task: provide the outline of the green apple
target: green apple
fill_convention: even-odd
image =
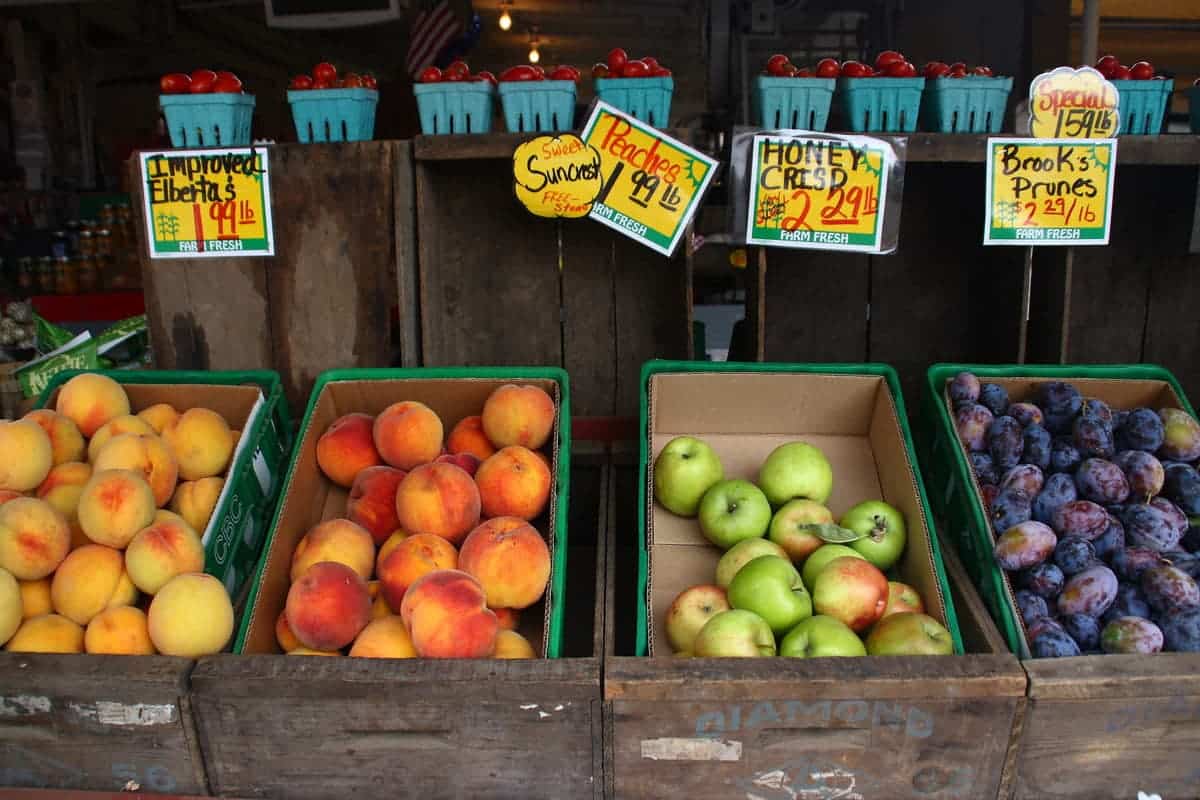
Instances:
[[[809,556],[804,563],[802,569],[802,579],[806,587],[810,588],[814,585],[817,575],[833,560],[840,557],[849,557],[864,558],[859,552],[845,545],[835,544],[824,544]]]
[[[812,590],[813,608],[817,613],[832,616],[844,623],[857,633],[864,631],[880,619],[886,606],[889,590],[887,578],[880,570],[861,557],[841,557],[833,560],[817,575]]]
[[[768,539],[784,548],[793,563],[799,564],[825,543],[817,534],[806,528],[809,524],[833,524],[833,516],[829,509],[817,502],[805,499],[797,499],[787,503],[774,514],[768,530]]]
[[[707,443],[692,437],[681,436],[673,439],[662,449],[654,463],[654,494],[657,501],[668,510],[680,516],[691,517],[696,516],[701,499],[706,491],[724,477],[723,467],[716,453]]]
[[[869,655],[950,655],[953,651],[953,640],[948,630],[930,616],[915,612],[902,612],[887,616],[876,624],[867,637],[866,645]]]
[[[739,542],[729,549],[720,559],[716,569],[715,578],[717,586],[725,588],[729,586],[734,577],[741,568],[751,561],[762,556],[776,556],[787,559],[787,553],[777,544],[761,538],[753,538]]]
[[[822,615],[815,615],[807,619],[803,620],[784,636],[779,647],[780,656],[805,658],[826,657],[842,657],[865,656],[867,651],[861,639],[846,625],[833,617]]]
[[[774,656],[776,652],[775,638],[769,626],[762,618],[750,611],[736,609],[719,613],[707,622],[697,635],[692,653],[696,657],[751,657]]]
[[[724,587],[709,585],[699,585],[690,587],[679,594],[668,609],[665,621],[665,627],[668,640],[674,651],[690,651],[697,633],[710,618],[721,612],[731,609]]]
[[[882,571],[893,566],[903,554],[906,542],[906,528],[904,516],[900,511],[881,501],[870,500],[860,503],[844,513],[839,525],[863,536],[849,545]]]
[[[698,515],[701,532],[714,544],[726,550],[742,540],[764,537],[770,522],[771,509],[767,498],[758,487],[746,480],[723,480],[710,487],[701,500]]]
[[[752,611],[766,621],[775,635],[782,635],[802,620],[812,615],[812,599],[804,588],[800,575],[788,559],[775,556],[762,556],[751,561],[738,571],[728,588],[729,603],[736,609]]]
[[[804,498],[823,504],[827,501],[832,491],[833,479],[832,469],[826,457],[818,448],[803,442],[793,442],[779,446],[770,453],[759,469],[758,483],[773,506],[778,507],[795,498]]]

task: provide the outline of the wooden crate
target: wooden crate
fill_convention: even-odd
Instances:
[[[565,633],[565,658],[518,661],[387,660],[269,656],[227,656],[202,659],[191,677],[192,696],[213,793],[243,797],[295,798],[394,797],[599,797],[603,796],[600,667],[604,606],[602,602],[607,471],[603,457],[576,447],[571,469],[567,612],[574,629]]]
[[[208,794],[208,787],[188,691],[188,676],[194,664],[193,660],[160,656],[125,657],[121,656],[0,653],[0,786],[121,791],[129,785],[160,793]]]

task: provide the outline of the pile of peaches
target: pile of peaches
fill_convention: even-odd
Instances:
[[[324,520],[306,533],[293,552],[287,601],[276,622],[276,638],[283,652],[294,655],[342,655],[382,658],[535,658],[534,646],[516,630],[521,612],[542,599],[552,570],[547,542],[535,526],[550,501],[553,484],[550,458],[541,450],[550,444],[556,414],[553,399],[538,386],[506,384],[489,394],[480,414],[463,418],[446,435],[442,419],[424,403],[408,400],[392,404],[376,417],[356,412],[338,418],[317,440],[316,462],[327,479],[350,490],[344,517]]]

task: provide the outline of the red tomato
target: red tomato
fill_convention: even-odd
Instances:
[[[578,74],[572,67],[564,65],[554,67],[547,76],[549,80],[559,80],[574,81],[578,79]]]
[[[1131,69],[1123,65],[1118,65],[1112,73],[1110,80],[1131,80],[1132,76]]]
[[[796,68],[791,77],[804,78],[810,78],[814,76],[812,68],[808,67],[804,67],[800,68]]]
[[[212,91],[215,93],[242,93],[242,82],[235,76],[228,72],[227,74],[219,76],[213,85]]]
[[[931,79],[946,77],[951,73],[950,66],[943,62],[937,61],[931,61],[925,65],[922,71],[925,77]]]
[[[188,93],[190,88],[191,79],[189,75],[182,73],[172,73],[160,77],[160,90],[162,94],[181,94]]]
[[[527,65],[518,65],[505,70],[499,77],[499,82],[527,81],[538,80],[538,74],[534,67]]]
[[[216,73],[211,70],[204,69],[194,70],[191,74],[191,82],[188,89],[192,93],[211,93],[214,85],[217,79]]]
[[[881,70],[879,74],[888,77],[895,77],[899,78],[916,77],[916,72],[915,67],[910,63],[905,61],[891,63]]]
[[[845,61],[841,66],[840,73],[841,77],[853,78],[868,77],[870,73],[870,68],[860,62],[853,60]]]
[[[824,58],[817,63],[815,70],[816,77],[825,78],[833,78],[838,76],[840,69],[837,60],[830,58]]]
[[[534,70],[538,77],[535,79],[541,80],[545,78],[546,74],[545,68],[539,64],[534,64],[530,66]]]
[[[651,57],[643,56],[640,60],[653,70],[654,68],[659,66],[659,62],[655,57]]]
[[[658,66],[651,71],[651,77],[671,77],[673,73],[669,68]]]
[[[444,80],[467,80],[470,76],[470,69],[467,63],[461,60],[457,60],[450,63],[443,73]],[[456,78],[450,78],[451,74],[460,76]]]
[[[1107,54],[1099,58],[1096,63],[1095,67],[1103,76],[1108,77],[1115,71],[1117,67],[1121,66],[1119,60],[1115,55]]]
[[[972,71],[972,74],[978,76],[993,77],[994,74],[992,69],[987,66],[980,65],[975,67]]]
[[[495,86],[498,84],[497,79],[493,73],[485,70],[477,73],[473,80],[476,82],[485,81]]]
[[[593,65],[591,73],[593,78],[606,78],[610,77],[610,71],[607,63],[598,63]]]
[[[896,63],[902,63],[907,59],[900,53],[893,50],[885,50],[878,54],[874,65],[877,71],[883,72],[889,66]]]
[[[362,76],[362,79],[364,88],[375,90],[377,90],[378,86],[376,78],[369,74]]]
[[[288,88],[291,90],[310,90],[314,88],[314,82],[310,75],[297,75],[291,79]]]
[[[435,66],[431,66],[424,69],[420,74],[418,78],[418,82],[423,83],[429,83],[440,82],[443,76],[441,70]],[[332,81],[327,78],[323,79],[319,77],[317,79],[318,82],[324,81],[332,85]]]
[[[337,70],[335,66],[328,62],[320,62],[312,69],[312,75],[315,80],[323,80],[328,81],[331,85],[337,78]]]
[[[364,88],[364,84],[361,77],[356,75],[349,75],[340,81],[341,88]]]
[[[780,54],[774,54],[768,60],[766,66],[768,73],[775,76],[782,76],[786,74],[785,70],[790,64],[790,60],[786,55]]]
[[[650,76],[650,68],[643,62],[639,60],[633,60],[626,63],[622,70],[622,77],[627,78],[638,78]]]
[[[335,83],[327,79],[317,79],[313,81],[311,88],[314,90],[322,90],[335,88]],[[439,78],[428,82],[436,82],[436,80],[440,80],[440,72],[439,74]]]
[[[230,77],[237,78],[236,74],[229,71],[217,71],[216,74],[218,79],[225,77],[226,78]]]
[[[965,73],[967,68],[964,62],[958,61],[960,62],[954,62],[951,64],[949,66],[951,72],[960,71]]]
[[[442,71],[442,82],[460,82],[467,81],[471,78],[469,74],[464,74],[459,71],[451,72],[448,70]]]
[[[1150,62],[1144,61],[1138,61],[1130,67],[1130,71],[1132,79],[1137,80],[1148,80],[1154,77],[1154,67]]]
[[[626,51],[620,48],[616,48],[610,51],[606,59],[606,63],[611,75],[620,75],[625,65],[629,60]]]

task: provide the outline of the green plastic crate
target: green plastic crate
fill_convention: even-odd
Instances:
[[[549,609],[549,623],[544,635],[547,658],[558,658],[561,654],[567,556],[569,477],[571,430],[568,376],[564,369],[552,367],[436,367],[397,369],[345,369],[324,371],[316,380],[299,429],[280,495],[282,500],[291,487],[299,458],[300,444],[307,434],[319,396],[325,387],[336,382],[415,380],[551,380],[559,385],[557,436],[558,461],[555,475],[556,491],[551,580],[546,592],[545,601]],[[281,501],[277,504],[263,551],[256,569],[247,604],[239,625],[233,652],[242,654],[267,562],[285,504]]]
[[[637,619],[635,654],[642,657],[648,654],[649,589],[648,580],[647,514],[652,498],[648,495],[647,486],[650,455],[650,406],[649,387],[651,376],[674,373],[734,373],[875,376],[884,380],[893,400],[907,455],[913,469],[913,476],[920,504],[926,518],[936,580],[944,601],[947,627],[953,637],[954,654],[962,654],[964,650],[951,595],[942,560],[933,518],[918,465],[898,377],[894,369],[886,364],[858,363],[837,363],[823,364],[711,362],[652,360],[642,366],[640,381],[639,475],[638,488],[638,537],[639,545]]]
[[[177,385],[190,387],[255,385],[263,392],[263,405],[248,427],[243,430],[225,479],[226,483],[206,530],[201,532],[206,552],[205,571],[219,578],[235,601],[256,566],[280,486],[283,470],[291,455],[291,422],[279,375],[273,371],[175,371],[85,370],[107,376],[124,385]],[[86,371],[74,370],[56,374],[38,400],[37,408],[45,408],[56,390],[70,378]],[[202,398],[197,398],[196,405],[204,405]]]
[[[1167,384],[1175,393],[1188,413],[1196,416],[1176,378],[1168,370],[1156,365],[1103,365],[1089,366],[1051,365],[1046,366],[953,364],[938,363],[929,367],[922,403],[920,424],[922,449],[920,459],[930,484],[939,520],[958,550],[966,569],[1014,654],[1029,659],[1030,654],[1009,581],[994,559],[992,534],[967,457],[959,441],[945,395],[946,382],[962,371],[971,372],[985,381],[991,378],[1020,378],[1049,381],[1086,379],[1155,381]]]

